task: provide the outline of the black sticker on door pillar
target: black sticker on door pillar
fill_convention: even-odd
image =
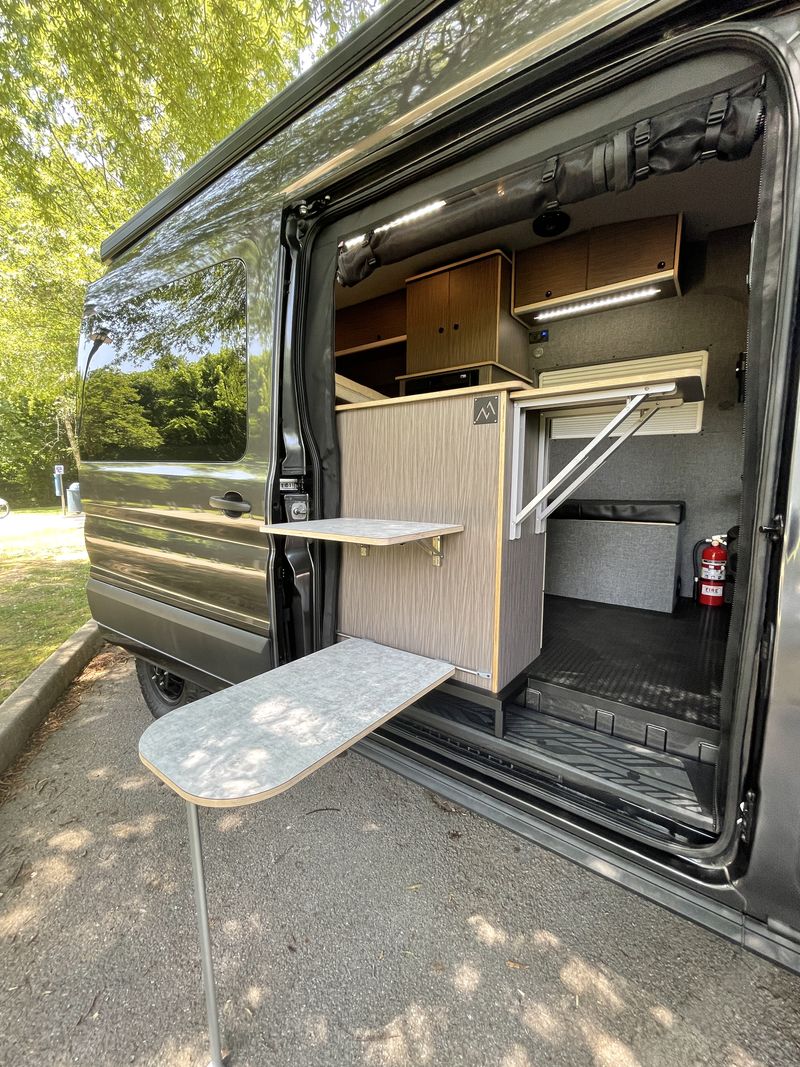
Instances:
[[[490,424],[494,424],[498,422],[498,412],[499,408],[498,395],[483,395],[474,398],[473,419],[473,425]]]

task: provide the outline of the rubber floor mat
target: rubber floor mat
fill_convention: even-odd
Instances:
[[[543,652],[528,671],[533,687],[538,680],[713,728],[719,728],[722,679],[730,612],[727,607],[705,608],[683,597],[672,615],[638,609],[552,596],[545,597]]]

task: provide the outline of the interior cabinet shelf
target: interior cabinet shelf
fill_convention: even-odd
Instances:
[[[372,350],[384,348],[388,346],[406,342],[406,333],[352,346],[347,348],[336,349],[335,356],[337,357],[352,355]]]

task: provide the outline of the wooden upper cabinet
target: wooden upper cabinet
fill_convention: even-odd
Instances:
[[[530,315],[535,321],[535,311],[585,295],[634,286],[645,279],[652,284],[659,275],[664,279],[661,295],[670,296],[679,292],[677,273],[682,219],[680,215],[671,215],[604,226],[569,237],[537,245],[516,254],[515,262],[513,307],[517,315]]]
[[[667,275],[672,273],[676,261],[678,216],[670,215],[605,226],[590,231],[588,248],[587,289],[598,288],[663,273]]]
[[[417,372],[449,365],[450,327],[449,297],[450,291],[450,274],[446,271],[423,276],[407,285],[407,373],[413,374]]]
[[[515,290],[514,307],[518,309],[550,299],[571,295],[587,288],[587,266],[589,243],[589,231],[517,252],[515,266]]]
[[[527,376],[527,331],[510,314],[509,292],[511,267],[507,257],[499,251],[494,251],[407,280],[407,373],[412,374],[490,362],[498,363]]]
[[[406,330],[406,291],[402,289],[360,303],[339,309],[335,318],[335,349],[337,353],[348,352],[362,348],[375,347],[405,339]]]
[[[484,360],[498,361],[499,270],[500,266],[500,256],[494,256],[476,260],[450,271],[450,303],[449,310],[450,342],[447,366],[457,366]]]

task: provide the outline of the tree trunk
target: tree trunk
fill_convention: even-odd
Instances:
[[[68,400],[63,400],[58,406],[58,414],[64,426],[70,449],[73,455],[77,467],[79,467],[81,462],[80,448],[76,432],[74,412],[70,409]]]

